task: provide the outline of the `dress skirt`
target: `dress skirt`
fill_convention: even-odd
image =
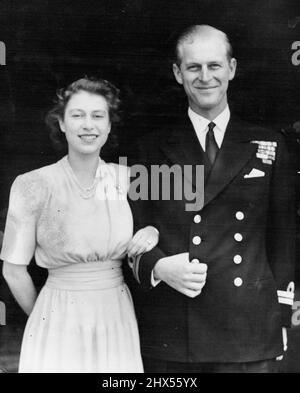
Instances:
[[[104,373],[137,373],[143,371],[140,349],[138,329],[131,296],[128,287],[124,282],[121,267],[121,261],[111,261],[73,264],[49,270],[49,275],[46,283],[39,295],[27,323],[23,338],[19,368],[19,372],[46,372],[81,373],[85,372]]]

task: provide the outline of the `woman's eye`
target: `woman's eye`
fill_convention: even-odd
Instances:
[[[81,116],[81,114],[72,114],[72,117],[75,118],[80,118]]]

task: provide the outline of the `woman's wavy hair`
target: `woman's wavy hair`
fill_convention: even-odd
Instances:
[[[63,120],[64,118],[66,106],[73,95],[81,91],[99,95],[105,98],[107,102],[109,111],[109,116],[112,127],[112,131],[110,132],[108,141],[109,147],[113,148],[117,146],[117,140],[114,131],[115,127],[120,121],[120,111],[119,111],[121,102],[119,96],[120,92],[114,85],[106,80],[84,76],[86,77],[76,80],[65,88],[58,89],[56,93],[55,106],[46,114],[46,123],[50,130],[50,138],[55,149],[59,151],[67,151],[67,142],[64,133],[60,130],[59,120]]]

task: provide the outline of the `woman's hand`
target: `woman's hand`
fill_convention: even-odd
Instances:
[[[27,271],[27,265],[18,265],[3,261],[3,276],[7,283],[13,295],[20,306],[27,315],[30,315],[34,306],[37,297],[37,293],[30,275]]]
[[[159,233],[157,229],[152,226],[148,226],[144,228],[143,228],[136,232],[129,244],[127,249],[128,257],[132,257],[149,251],[157,245],[159,238]]]

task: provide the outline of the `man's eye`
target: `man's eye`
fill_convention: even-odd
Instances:
[[[188,67],[188,70],[194,72],[192,71],[197,71],[198,70],[198,66],[192,66]]]
[[[72,117],[75,118],[79,118],[83,115],[79,114],[72,114]]]
[[[99,119],[99,118],[103,118],[105,116],[103,115],[94,115],[94,118]]]
[[[213,69],[217,69],[221,67],[221,65],[219,64],[212,64],[210,67]]]

